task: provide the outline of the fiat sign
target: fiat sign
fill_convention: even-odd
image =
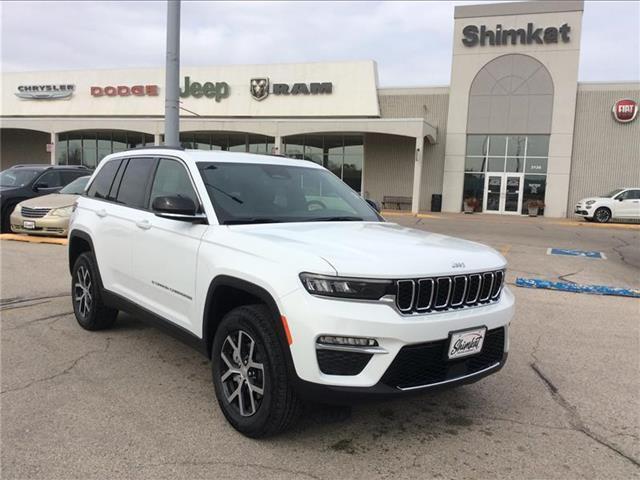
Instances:
[[[622,123],[626,123],[630,122],[634,120],[638,112],[638,105],[636,101],[629,99],[621,99],[616,102],[613,107],[612,112],[614,117],[617,121]]]

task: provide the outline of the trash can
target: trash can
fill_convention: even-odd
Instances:
[[[431,205],[431,211],[434,212],[441,212],[442,200],[442,195],[440,194],[432,194]]]

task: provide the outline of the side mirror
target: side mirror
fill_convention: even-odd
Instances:
[[[34,185],[34,191],[38,192],[38,191],[46,189],[48,189],[48,184],[44,182],[40,182]]]
[[[618,199],[617,200],[621,202],[626,199],[621,196],[620,196],[616,198]]]
[[[201,223],[206,221],[206,215],[197,212],[197,208],[193,200],[187,197],[177,195],[175,196],[160,196],[153,199],[152,208],[156,216],[169,219],[197,223]]]
[[[378,203],[373,200],[369,199],[365,199],[368,204],[378,213],[380,213],[380,208],[378,204]]]

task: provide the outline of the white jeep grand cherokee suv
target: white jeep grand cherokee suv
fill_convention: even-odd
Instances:
[[[367,398],[384,398],[473,382],[502,368],[508,352],[508,325],[514,313],[514,296],[504,285],[506,260],[493,249],[476,243],[388,224],[368,203],[326,169],[308,161],[241,153],[190,151],[154,147],[113,154],[103,159],[76,205],[70,226],[69,261],[74,311],[80,326],[91,331],[110,327],[121,309],[161,325],[193,344],[211,359],[213,382],[219,405],[230,424],[252,438],[275,434],[291,424],[305,399],[324,403],[343,404]]]

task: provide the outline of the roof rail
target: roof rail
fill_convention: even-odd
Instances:
[[[178,150],[184,151],[185,149],[186,148],[180,146],[176,147],[168,146],[164,145],[161,145],[157,146],[144,146],[136,147],[130,150],[144,150],[157,149]]]
[[[69,165],[37,164],[17,164],[8,168],[38,168],[47,169],[52,168],[75,169],[79,169],[92,170],[85,165]]]

